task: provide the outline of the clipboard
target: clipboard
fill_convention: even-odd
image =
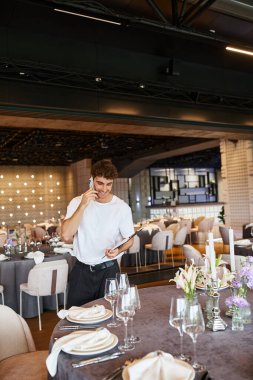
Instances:
[[[125,243],[132,239],[137,233],[143,229],[143,227],[141,227],[141,228],[134,232],[133,234],[126,238],[122,240],[122,241],[112,248],[111,249],[111,250],[115,250],[114,249],[122,247]],[[108,257],[105,255],[102,258]],[[116,255],[113,259],[114,259],[118,256]]]

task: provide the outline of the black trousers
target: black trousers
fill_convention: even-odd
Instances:
[[[72,306],[80,306],[91,301],[104,297],[105,282],[107,278],[115,278],[117,273],[121,272],[120,271],[117,260],[113,261],[114,265],[110,267],[93,271],[90,270],[90,266],[82,263],[77,260],[75,265],[72,270],[69,276],[68,296],[67,301],[67,308],[70,308]]]

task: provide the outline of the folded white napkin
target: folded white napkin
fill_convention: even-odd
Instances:
[[[149,224],[142,228],[143,231],[149,231],[147,232],[151,235],[154,230],[159,230],[159,231],[161,230],[160,227],[154,224]]]
[[[73,248],[73,244],[71,244],[63,243],[62,247],[65,248],[71,248],[72,249]]]
[[[55,253],[62,254],[68,253],[73,254],[73,250],[70,248],[59,247],[55,247],[54,250]]]
[[[57,369],[57,362],[59,354],[61,350],[65,350],[69,351],[73,349],[77,350],[81,350],[85,351],[88,348],[94,347],[94,350],[97,344],[101,345],[101,344],[106,342],[111,337],[111,333],[105,328],[101,328],[103,329],[98,329],[94,331],[82,331],[74,332],[68,335],[64,336],[60,338],[55,342],[49,355],[46,360],[46,365],[49,372],[52,377],[56,375]]]
[[[0,261],[8,260],[8,257],[3,254],[0,254]]]
[[[35,263],[35,264],[39,264],[43,262],[44,258],[44,253],[40,251],[36,251],[34,252],[29,252],[26,256],[26,258],[30,259],[34,259]]]
[[[195,371],[189,364],[179,360],[173,358],[171,354],[160,351],[156,351],[150,353],[143,358],[135,361],[129,365],[125,368],[122,374],[123,380],[186,380],[193,380],[195,376]]]
[[[104,316],[106,314],[106,310],[104,306],[102,305],[95,305],[93,306],[88,308],[78,307],[73,306],[68,310],[60,310],[57,315],[60,319],[64,319],[68,316],[74,319],[80,320],[85,319],[90,319]]]
[[[60,241],[56,243],[56,246],[59,247],[63,246],[65,243],[61,241]]]
[[[252,244],[250,240],[248,239],[244,239],[240,240],[237,240],[233,243],[236,245],[246,245],[244,246],[250,245]]]

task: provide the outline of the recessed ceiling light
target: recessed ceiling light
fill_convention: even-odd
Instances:
[[[100,77],[96,77],[95,80],[97,82],[101,82],[102,80],[102,78]]]
[[[144,89],[145,88],[145,84],[144,83],[140,83],[139,86],[139,88]]]

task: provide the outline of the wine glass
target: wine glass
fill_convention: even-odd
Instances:
[[[119,293],[123,292],[127,292],[127,291],[129,287],[129,281],[127,273],[116,273],[116,278],[118,285],[118,289]],[[116,318],[116,320],[120,321],[120,318]]]
[[[115,321],[115,303],[118,297],[118,286],[117,282],[115,278],[108,278],[107,280],[106,278],[105,289],[104,298],[108,301],[110,302],[112,309],[112,321],[108,324],[106,325],[109,327],[116,327],[120,325]]]
[[[196,372],[205,370],[205,366],[197,362],[196,346],[197,338],[199,334],[204,332],[205,330],[205,324],[201,308],[199,303],[195,303],[187,302],[186,305],[184,312],[183,318],[183,322],[182,327],[183,327],[183,331],[190,336],[193,342],[194,353],[193,362],[192,366]]]
[[[132,302],[131,301],[130,293],[129,291],[127,292],[120,292],[118,295],[117,303],[116,308],[116,313],[119,318],[124,322],[125,329],[125,333],[124,344],[118,346],[119,351],[129,351],[134,349],[134,345],[129,342],[128,337],[128,321],[130,317],[134,312],[134,306]]]
[[[178,330],[180,337],[180,354],[177,358],[184,361],[189,361],[192,359],[191,358],[183,353],[183,326],[182,328],[183,322],[183,318],[187,300],[185,298],[181,297],[172,297],[171,301],[170,310],[169,324]]]
[[[118,285],[118,291],[121,292],[127,292],[127,291],[129,287],[129,281],[127,273],[118,273],[116,274],[116,278]]]
[[[129,288],[129,290],[131,302],[133,305],[133,311],[130,315],[130,335],[129,339],[130,343],[134,343],[135,344],[140,342],[141,340],[139,337],[134,335],[133,324],[133,318],[135,314],[136,310],[140,310],[141,309],[141,305],[139,296],[138,289],[136,285],[131,285]]]

